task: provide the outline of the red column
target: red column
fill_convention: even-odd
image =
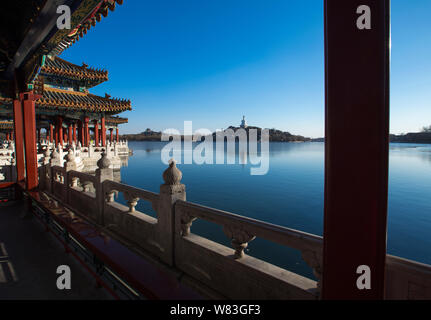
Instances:
[[[106,132],[105,121],[105,117],[102,117],[101,122],[101,131],[102,135],[101,133],[102,146],[106,147]]]
[[[99,145],[99,136],[98,121],[96,120],[94,120],[94,134],[95,146],[98,147]]]
[[[16,99],[13,102],[14,129],[15,135],[15,155],[16,163],[17,177],[17,181],[23,181],[25,177],[24,170],[25,172],[24,155],[24,151],[23,140],[24,142],[23,133],[23,123],[22,104],[20,100]]]
[[[367,29],[362,24],[365,13],[356,14],[360,2],[353,0],[325,0],[325,112],[326,116],[325,135],[325,194],[322,299],[384,299],[387,218],[389,125],[389,66],[390,22],[389,0],[366,1],[372,14],[371,28]],[[364,278],[370,279],[370,287],[364,287]]]
[[[49,139],[52,144],[53,140],[53,126],[51,123],[49,127],[49,133],[50,131],[49,135],[50,139]]]
[[[76,133],[77,129],[76,121],[73,125],[73,141],[75,144],[76,146],[77,142],[77,137]]]
[[[119,142],[119,130],[117,126],[116,129],[116,141]]]
[[[81,144],[81,146],[84,146],[84,130],[83,125],[81,120],[79,120],[78,123],[78,140]]]
[[[72,124],[69,124],[68,131],[68,142],[71,146],[73,139],[73,128]]]
[[[25,154],[26,172],[26,190],[32,190],[38,186],[37,156],[36,143],[36,122],[35,105],[35,101],[39,96],[34,95],[32,91],[27,93],[21,93],[20,96],[22,101],[23,107],[24,131]]]
[[[10,136],[8,131],[6,134],[6,141],[9,141],[10,140]]]
[[[14,140],[14,133],[12,130],[11,135],[11,140]]]
[[[109,129],[110,133],[110,141],[112,144],[113,140],[113,128],[111,128]]]
[[[90,137],[89,136],[89,119],[90,118],[86,117],[84,119],[84,134],[85,146],[89,146]]]
[[[63,122],[63,118],[60,116],[57,117],[58,135],[58,141],[56,141],[56,144],[57,146],[59,142],[63,147],[63,127],[62,129]]]

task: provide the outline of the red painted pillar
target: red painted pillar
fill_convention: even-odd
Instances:
[[[78,120],[77,131],[77,138],[79,143],[80,141],[82,147],[83,144],[82,137],[83,130],[82,128],[82,124],[81,120]]]
[[[14,129],[15,135],[15,153],[17,176],[17,181],[23,181],[25,177],[24,148],[23,144],[24,138],[23,132],[24,128],[23,123],[22,104],[20,100],[16,99],[13,102]]]
[[[101,134],[102,146],[106,147],[106,132],[105,121],[105,117],[102,117],[101,122]]]
[[[89,119],[90,118],[86,117],[84,119],[84,134],[85,146],[88,147],[89,145],[90,138],[89,135]]]
[[[73,141],[75,144],[76,146],[77,144],[77,137],[76,133],[77,129],[76,121],[73,125]]]
[[[98,121],[96,120],[94,120],[94,134],[95,146],[98,147],[99,145],[99,136]]]
[[[63,126],[63,117],[59,116],[57,117],[58,135],[58,143],[62,145],[60,146],[63,146]],[[57,145],[57,140],[56,143]]]
[[[68,143],[71,145],[74,140],[73,139],[73,127],[71,123],[70,122],[68,129]]]
[[[37,156],[36,143],[36,125],[35,102],[39,97],[39,96],[33,94],[33,92],[28,92],[26,93],[21,93],[20,95],[22,102],[23,108],[24,130],[25,155],[26,171],[26,190],[32,190],[38,186]]]
[[[84,129],[83,124],[81,120],[79,120],[78,123],[78,139],[81,144],[81,146],[84,146],[84,138],[85,134],[84,133]]]
[[[116,129],[116,141],[119,142],[119,130],[117,126]]]
[[[384,299],[387,222],[389,125],[389,88],[390,18],[389,0],[358,1],[354,0],[325,0],[325,102],[326,106],[325,147],[325,194],[322,299]],[[371,20],[370,28],[364,26],[367,9]],[[370,281],[370,287],[365,286],[367,277]]]
[[[12,130],[11,135],[11,140],[14,140],[14,133]]]
[[[10,136],[8,131],[6,134],[6,141],[9,141],[10,140]]]
[[[49,139],[52,144],[53,140],[53,126],[51,123],[49,127],[49,133],[50,131],[49,135],[50,139]]]
[[[111,128],[109,129],[110,133],[110,143],[114,142],[113,141],[113,128]]]

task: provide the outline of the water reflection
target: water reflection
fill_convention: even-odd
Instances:
[[[235,165],[209,165],[183,164],[177,165],[183,173],[183,182],[187,189],[187,200],[194,202],[307,232],[321,235],[323,231],[324,144],[325,143],[294,143],[272,142],[269,146],[269,172],[262,176],[250,176],[250,164],[240,164],[249,154],[244,152],[240,154],[237,147],[234,154],[225,149],[225,159],[235,160]],[[390,144],[388,235],[388,253],[431,264],[431,232],[431,198],[429,194],[431,187],[431,145],[399,144]],[[128,146],[134,150],[134,155],[129,158],[127,167],[121,168],[121,176],[124,183],[157,192],[162,181],[162,173],[166,166],[161,160],[161,151],[167,142],[130,142]],[[257,239],[250,243],[248,254],[270,261],[277,265],[310,277],[311,273],[303,263],[299,255],[283,247],[269,244],[264,241]],[[192,227],[192,232],[205,236],[219,243],[227,243],[224,235],[218,232],[214,224],[198,220]],[[137,210],[156,216],[150,205],[142,201],[137,206]],[[186,153],[192,150],[185,150],[182,155]],[[213,153],[217,157],[217,149]]]

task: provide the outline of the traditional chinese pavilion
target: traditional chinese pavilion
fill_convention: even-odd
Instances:
[[[46,130],[48,140],[56,145],[79,143],[84,146],[88,146],[90,142],[90,129],[93,133],[95,146],[105,146],[107,139],[107,130],[109,130],[109,140],[113,143],[115,129],[115,140],[119,141],[119,134],[118,125],[127,122],[127,118],[113,117],[124,111],[131,110],[130,100],[114,99],[107,94],[103,97],[89,93],[89,89],[103,82],[108,80],[108,71],[90,68],[85,64],[79,66],[64,60],[56,56],[45,56],[40,71],[33,83],[34,88],[41,96],[36,102],[36,111],[38,138],[39,140],[41,128]]]
[[[40,97],[35,101],[36,111],[37,140],[41,141],[41,129],[45,129],[47,140],[57,145],[72,144],[80,144],[87,147],[90,143],[91,131],[95,146],[105,146],[107,139],[107,130],[109,130],[109,142],[119,141],[119,132],[118,125],[127,122],[127,118],[113,117],[124,111],[131,110],[130,100],[114,99],[107,94],[103,97],[89,93],[89,89],[103,82],[108,80],[108,71],[90,68],[85,64],[79,66],[64,60],[56,56],[44,56],[40,70],[35,79],[30,85]],[[3,99],[1,115],[5,118],[13,119],[13,104],[12,99]],[[12,123],[4,122],[5,130],[9,129],[9,133],[13,128]]]
[[[31,189],[37,185],[37,143],[44,133],[50,143],[63,146],[77,145],[88,146],[92,143],[96,147],[105,147],[107,141],[119,141],[119,125],[127,122],[127,118],[122,118],[117,115],[132,108],[130,100],[112,98],[107,94],[99,96],[90,93],[90,89],[108,79],[108,71],[90,68],[87,64],[78,65],[64,60],[58,57],[63,51],[81,38],[104,17],[114,10],[117,4],[122,4],[123,0],[67,0],[62,4],[69,7],[71,12],[71,29],[59,29],[56,24],[58,17],[56,1],[36,0],[24,6],[18,2],[3,3],[0,12],[0,91],[0,131],[5,133],[6,140],[15,138],[15,153],[18,181],[26,180],[27,187]],[[15,32],[9,31],[12,24]]]

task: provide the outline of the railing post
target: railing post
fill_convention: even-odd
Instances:
[[[172,159],[169,166],[163,173],[163,178],[165,183],[160,186],[160,195],[158,209],[158,222],[159,234],[158,232],[159,240],[158,238],[159,243],[164,249],[162,256],[163,261],[171,265],[175,264],[174,258],[175,214],[175,202],[178,200],[186,200],[186,196],[185,185],[180,183],[182,177],[182,173],[176,166],[176,162]]]
[[[76,186],[76,179],[78,178],[74,178],[70,179],[68,172],[73,170],[77,170],[77,164],[76,159],[74,154],[74,150],[70,148],[68,151],[68,153],[65,157],[65,167],[64,165],[65,171],[65,179],[64,183],[65,189],[65,200],[67,204],[70,204],[69,197],[70,191],[70,187],[72,186]]]
[[[96,195],[97,209],[98,216],[96,220],[100,225],[104,225],[104,206],[106,199],[103,188],[103,182],[106,180],[113,180],[113,170],[114,169],[110,168],[111,162],[108,157],[106,152],[103,152],[102,156],[97,163],[98,169],[96,169],[96,182],[94,186],[96,190],[95,191]]]

